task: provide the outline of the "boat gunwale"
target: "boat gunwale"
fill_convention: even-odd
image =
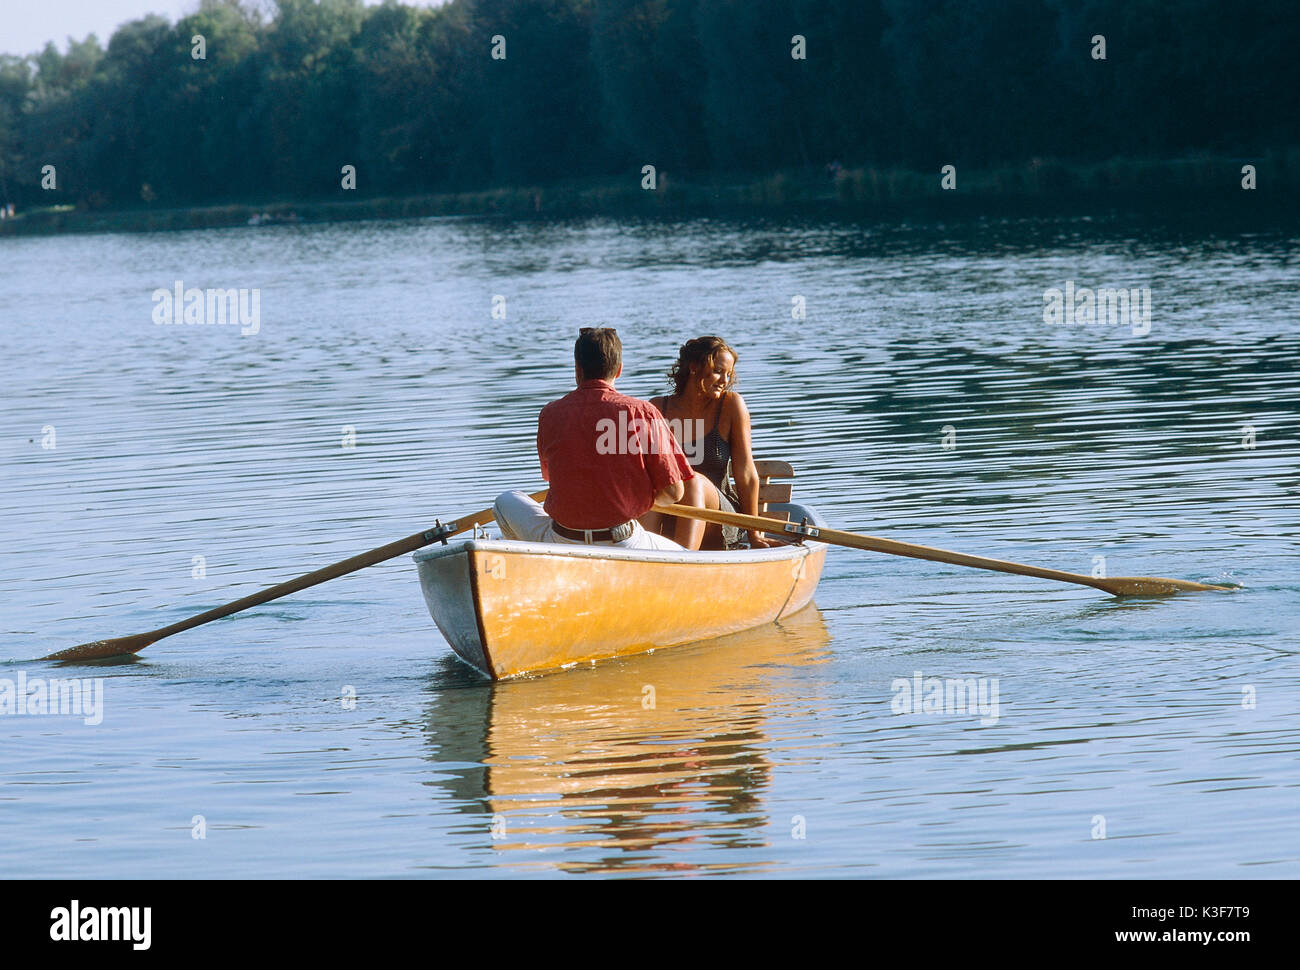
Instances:
[[[636,561],[667,564],[711,564],[738,565],[791,559],[826,544],[808,538],[801,542],[785,542],[775,547],[726,551],[711,551],[632,549],[581,543],[535,542],[488,538],[469,538],[444,544],[437,544],[417,550],[412,555],[412,561],[419,563],[455,554],[478,552],[509,552],[539,555],[555,555],[572,558],[603,560]],[[808,525],[825,526],[824,520],[812,508],[783,502],[779,507],[808,518]]]

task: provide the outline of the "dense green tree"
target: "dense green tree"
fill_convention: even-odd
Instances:
[[[17,187],[16,181],[26,163],[20,154],[19,128],[23,118],[24,106],[33,87],[33,69],[29,59],[8,55],[0,54],[0,206],[13,198]]]
[[[600,123],[600,96],[589,43],[593,11],[591,0],[476,0],[469,4],[473,26],[468,36],[472,57],[481,59],[481,102],[491,154],[493,180],[507,185],[570,178],[604,170],[608,147]],[[493,37],[503,38],[506,57],[492,59]]]
[[[0,56],[0,202],[162,205],[246,200],[340,198],[343,165],[357,166],[357,196],[560,182],[589,174],[634,179],[643,163],[689,177],[798,168],[818,173],[829,163],[913,167],[1015,165],[1037,158],[1097,159],[1210,151],[1250,157],[1300,144],[1300,10],[1293,0],[1260,0],[1242,7],[1211,0],[561,0],[453,0],[435,7],[342,0],[200,0],[197,11],[175,24],[155,15],[122,24],[104,47],[92,36],[28,56]],[[57,167],[58,191],[40,188],[41,165]],[[1091,56],[1095,35],[1105,36],[1106,59]],[[494,38],[502,38],[506,56],[493,58]]]
[[[770,170],[815,161],[808,149],[807,91],[812,87],[808,61],[793,59],[791,38],[807,28],[788,0],[700,0],[697,15],[697,28],[707,73],[704,96],[707,129],[715,162],[725,170]]]
[[[700,171],[709,167],[709,147],[705,129],[704,104],[705,66],[695,26],[698,0],[608,0],[597,5],[592,32],[592,51],[602,94],[602,119],[616,157],[629,168],[649,163],[666,170]]]
[[[883,42],[895,68],[903,113],[904,158],[913,165],[936,165],[939,160],[960,165],[977,165],[1021,159],[1049,152],[1053,126],[1062,122],[1053,99],[1061,83],[1049,69],[1057,48],[1056,22],[1045,0],[1008,0],[980,6],[964,0],[888,0],[891,23]]]
[[[840,0],[797,0],[795,7],[800,32],[807,38],[808,54],[805,71],[807,76],[806,128],[810,155],[817,161],[833,160],[878,163],[895,163],[901,156],[901,130],[905,118],[899,93],[882,42],[890,21],[881,0],[860,0],[856,3],[845,3]]]
[[[438,9],[421,23],[418,44],[424,67],[422,82],[423,101],[413,137],[414,154],[423,186],[438,189],[475,189],[492,182],[491,144],[484,77],[491,63],[484,51],[485,41],[468,4],[452,4]]]
[[[78,198],[99,201],[108,197],[98,182],[94,156],[96,145],[96,126],[105,124],[98,114],[102,99],[104,52],[94,35],[89,35],[83,42],[69,41],[67,54],[63,54],[51,43],[35,58],[36,75],[19,127],[17,154],[25,163],[15,180],[26,198],[46,204],[59,203]],[[56,189],[52,191],[41,188],[42,170],[46,165],[54,166]]]

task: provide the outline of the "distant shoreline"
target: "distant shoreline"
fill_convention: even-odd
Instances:
[[[1172,159],[1118,159],[1086,164],[1039,159],[1022,166],[955,171],[955,189],[942,189],[940,170],[929,173],[903,169],[842,168],[835,172],[786,172],[742,178],[704,180],[662,176],[656,189],[641,189],[639,172],[622,179],[590,179],[555,185],[492,189],[470,192],[327,200],[244,202],[202,206],[83,209],[68,205],[29,210],[0,221],[0,236],[173,230],[443,216],[503,215],[541,218],[583,216],[679,216],[789,212],[866,217],[916,214],[1011,215],[1057,212],[1085,212],[1091,207],[1130,207],[1149,210],[1206,206],[1218,211],[1263,212],[1294,209],[1300,201],[1300,147],[1271,151],[1254,158],[1201,155]],[[1243,189],[1243,165],[1254,165],[1256,189]]]

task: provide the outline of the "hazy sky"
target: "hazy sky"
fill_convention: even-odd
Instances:
[[[198,0],[0,0],[0,53],[15,54],[31,54],[42,49],[47,41],[54,41],[61,49],[66,48],[67,37],[72,36],[80,40],[90,33],[96,33],[102,45],[106,45],[115,28],[121,23],[155,13],[166,17],[172,22],[198,8]],[[436,6],[442,0],[404,0],[407,6]],[[364,0],[369,6],[381,0]]]

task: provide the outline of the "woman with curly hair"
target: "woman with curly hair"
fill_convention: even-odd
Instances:
[[[734,391],[737,354],[721,337],[708,335],[685,342],[668,375],[673,388],[672,395],[650,399],[665,418],[697,475],[687,481],[681,504],[758,515],[759,478],[752,457],[750,416],[742,397]],[[740,543],[739,530],[702,521],[668,516],[652,510],[640,520],[645,528],[669,536],[687,549],[723,549]],[[753,548],[773,545],[763,536],[750,533],[748,542]],[[735,488],[730,483],[734,474]]]

